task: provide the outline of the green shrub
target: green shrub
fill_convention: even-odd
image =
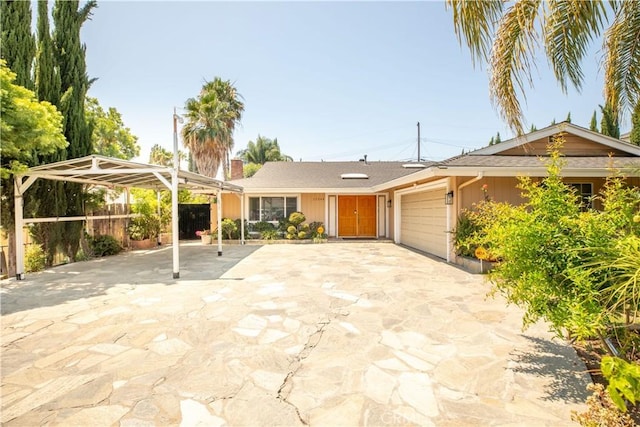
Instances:
[[[127,230],[130,239],[138,241],[157,237],[159,235],[161,228],[161,218],[154,214],[150,214],[131,218]]]
[[[224,239],[228,239],[230,240],[237,236],[238,228],[234,220],[228,219],[230,218],[226,218],[222,220],[221,225],[222,231],[222,235]]]
[[[34,272],[43,270],[45,266],[45,255],[41,245],[36,244],[32,244],[27,246],[25,253],[25,272]]]
[[[91,241],[91,247],[93,252],[96,257],[108,256],[117,254],[122,251],[122,247],[119,243],[116,238],[110,235],[101,235],[94,237]]]
[[[471,218],[471,212],[465,209],[461,213],[458,218],[455,230],[454,231],[454,244],[457,255],[461,256],[474,257],[475,251],[477,247],[474,236],[481,229]]]
[[[301,239],[305,239],[307,237],[307,233],[304,231],[299,231],[298,234],[298,238]]]
[[[274,228],[270,230],[265,230],[261,232],[260,237],[263,240],[276,240],[280,238],[280,233]]]
[[[301,224],[306,220],[306,218],[304,214],[300,212],[293,212],[289,217],[289,223],[297,227]]]
[[[276,228],[273,224],[269,222],[262,221],[254,224],[253,225],[253,231],[256,231],[261,233],[265,231],[275,230]]]

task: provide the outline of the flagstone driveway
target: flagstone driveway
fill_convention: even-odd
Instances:
[[[572,410],[584,410],[585,388],[589,378],[572,348],[551,336],[541,323],[521,332],[521,312],[500,299],[485,299],[489,288],[480,277],[392,244],[372,243],[306,245],[226,246],[222,257],[216,257],[216,246],[181,245],[181,280],[171,280],[171,250],[167,248],[78,263],[27,276],[25,282],[4,281],[2,285],[2,424],[6,426],[47,425],[114,425],[127,426],[158,425],[208,426],[283,425],[371,426],[412,425],[568,425]]]

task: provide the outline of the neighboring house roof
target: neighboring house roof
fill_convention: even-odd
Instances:
[[[562,122],[533,132],[473,151],[467,154],[471,156],[482,155],[495,155],[519,146],[526,146],[526,144],[564,132],[578,136],[619,151],[627,153],[632,156],[640,156],[640,147],[590,130],[567,122]]]
[[[360,162],[267,162],[259,169],[253,177],[231,181],[234,184],[243,187],[245,192],[264,191],[294,191],[305,190],[305,192],[336,190],[370,191],[372,187],[402,177],[416,173],[433,164],[433,162]],[[356,178],[351,174],[355,174],[366,177]]]

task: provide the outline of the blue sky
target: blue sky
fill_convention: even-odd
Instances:
[[[278,139],[283,152],[297,160],[312,161],[357,160],[367,153],[369,160],[405,160],[417,158],[417,122],[421,122],[422,158],[438,161],[485,145],[499,131],[503,141],[512,135],[490,103],[486,68],[473,67],[467,48],[460,46],[453,31],[451,12],[440,2],[205,2],[101,1],[93,16],[83,27],[82,40],[86,44],[88,73],[97,79],[89,92],[105,107],[116,107],[143,147],[140,160],[147,161],[150,147],[157,143],[172,149],[172,111],[177,106],[179,114],[187,98],[196,96],[204,81],[219,76],[234,82],[246,105],[240,128],[235,133],[234,153],[259,135]],[[527,92],[526,121],[540,128],[565,118],[570,110],[573,123],[587,127],[594,109],[602,102],[602,73],[598,65],[600,41],[596,41],[583,65],[585,80],[581,95],[574,90],[564,96],[542,57],[533,76],[535,88]]]

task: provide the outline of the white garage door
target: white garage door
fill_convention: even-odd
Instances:
[[[401,195],[401,215],[400,242],[405,245],[443,258],[447,256],[447,246],[446,219],[445,188]]]

